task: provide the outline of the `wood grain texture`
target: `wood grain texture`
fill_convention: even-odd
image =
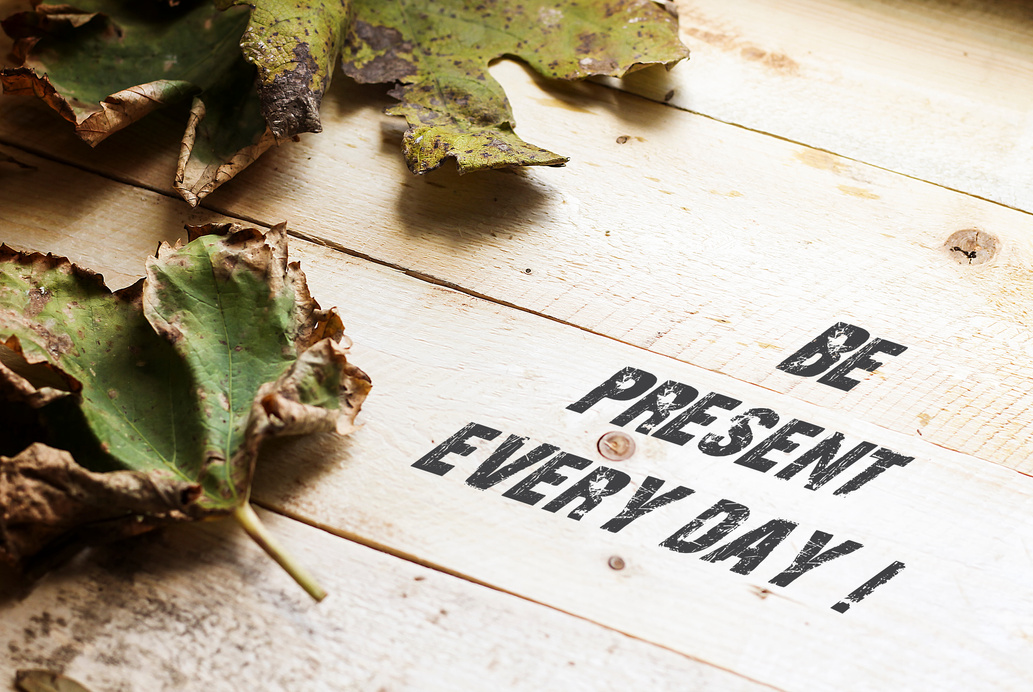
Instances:
[[[441,690],[621,690],[646,684],[651,689],[725,689],[745,692],[769,688],[556,611],[401,560],[265,512],[262,519],[313,567],[333,593],[323,604],[313,604],[231,521],[179,527],[92,551],[47,578],[30,593],[0,599],[0,688],[9,689],[18,668],[61,670],[96,692],[126,692],[144,690]]]
[[[187,206],[169,204],[169,200],[146,190],[118,184],[106,179],[22,153],[10,148],[1,149],[24,165],[0,163],[0,185],[3,200],[0,207],[0,241],[22,249],[69,255],[85,267],[100,268],[111,288],[121,288],[142,277],[145,257],[154,254],[160,241],[173,242],[183,235],[183,224],[201,224],[226,219],[208,210],[190,210]]]
[[[512,96],[524,137],[575,157],[566,169],[459,176],[445,170],[414,179],[397,155],[401,124],[379,113],[389,101],[378,91],[338,85],[324,105],[326,132],[272,152],[208,201],[212,210],[269,224],[286,219],[301,234],[452,286],[826,406],[847,409],[871,422],[1015,468],[1030,469],[1033,448],[1028,331],[1032,216],[936,186],[588,84],[540,87],[518,67],[509,63],[495,68]],[[910,347],[876,391],[869,381],[848,394],[779,372],[773,366],[836,321],[855,323],[873,334]],[[157,189],[164,185],[152,149],[115,144],[90,165]],[[992,233],[1000,240],[997,257],[979,266],[960,264],[945,243],[954,232],[970,228]],[[81,164],[86,158],[59,137],[26,130],[13,118],[0,129],[37,149]]]
[[[742,0],[682,0],[678,2],[683,42],[692,50],[692,59],[667,74],[662,71],[639,72],[611,85],[730,123],[758,130],[1026,210],[1033,210],[1029,181],[1033,175],[1033,98],[1028,87],[1033,76],[1033,13],[1023,0]]]
[[[292,254],[301,260],[315,294],[324,305],[339,305],[354,344],[354,361],[371,374],[375,389],[363,413],[365,427],[341,443],[327,437],[271,447],[256,481],[256,497],[278,510],[327,529],[582,617],[782,689],[1024,689],[1030,676],[1029,630],[1033,601],[1024,579],[1032,567],[1028,544],[1033,530],[1033,480],[1021,474],[833,410],[549,320],[406,276],[403,272],[307,243],[295,243]],[[483,492],[463,482],[494,447],[481,442],[469,457],[449,456],[456,469],[441,477],[412,467],[412,463],[471,420],[582,456],[596,468],[601,461],[593,445],[624,405],[611,401],[580,415],[564,408],[618,369],[628,365],[775,411],[916,457],[848,497],[804,488],[803,479],[787,481],[634,432],[640,451],[619,467],[633,482],[578,521],[538,509],[579,478],[575,472],[534,506],[504,496],[525,473]],[[792,521],[794,532],[749,575],[729,571],[734,560],[712,563],[665,549],[658,543],[722,497],[751,509],[747,531],[775,518]],[[650,513],[619,534],[600,530],[650,475],[696,491],[683,501]],[[817,568],[785,588],[770,584],[818,530],[863,544],[862,549]],[[900,560],[907,569],[844,614],[830,607],[891,562]],[[166,198],[102,180],[111,211],[140,204],[133,195],[151,195],[155,208],[175,205]],[[72,255],[97,253],[106,240],[95,233],[63,239]],[[27,222],[11,225],[19,242],[29,245],[40,231]],[[132,232],[147,236],[170,231],[157,222]],[[33,221],[45,227],[62,223],[59,209],[53,218]],[[622,557],[624,569],[610,567],[612,556]],[[63,167],[33,159],[39,169]]]
[[[513,599],[286,521],[277,521],[342,597],[319,611],[254,551],[216,527],[177,531],[87,558],[85,584],[60,574],[25,601],[0,604],[11,666],[52,664],[98,685],[151,689],[158,676],[174,689],[201,678],[217,689],[238,672],[248,685],[292,688],[307,680],[325,689],[433,689],[440,669],[440,689],[541,688],[754,689],[753,680],[782,689],[1027,689],[1031,669],[1033,479],[1033,404],[1029,333],[1033,216],[972,195],[1026,207],[1028,93],[1013,86],[1029,75],[1024,8],[1014,3],[848,0],[722,3],[682,3],[694,60],[664,84],[640,81],[648,94],[704,113],[707,118],[592,84],[543,85],[509,62],[493,68],[513,100],[521,137],[574,157],[568,168],[459,177],[448,170],[413,179],[400,160],[401,123],[380,113],[390,102],[383,89],[334,84],[324,106],[325,133],[277,148],[193,213],[168,196],[184,111],[157,114],[90,151],[52,114],[17,99],[0,99],[0,151],[30,166],[0,163],[0,239],[22,248],[55,251],[103,271],[116,286],[131,282],[159,240],[175,237],[182,223],[233,217],[269,224],[285,219],[306,239],[293,245],[322,304],[340,306],[360,364],[375,380],[362,429],[344,442],[324,437],[269,447],[256,481],[256,498],[278,511],[343,536],[518,595]],[[580,415],[565,407],[626,365],[736,400],[915,457],[846,497],[806,488],[803,474],[789,481],[632,430],[639,449],[629,461],[608,463],[631,481],[580,520],[540,508],[603,463],[594,445],[625,406],[609,400]],[[749,573],[663,548],[659,542],[722,498],[752,510],[740,533],[778,519],[794,524],[789,536]],[[835,322],[847,321],[909,348],[846,393],[776,370],[774,365]],[[510,433],[557,446],[590,462],[530,504],[506,496],[529,470],[482,491],[463,482]],[[651,476],[695,491],[614,534],[600,529]],[[438,476],[411,466],[415,461],[471,420],[502,431]],[[771,584],[818,530],[864,546],[783,586]],[[830,607],[894,560],[905,570],[843,614]],[[949,238],[967,228],[995,238],[991,261],[972,265]],[[198,557],[201,571],[157,566],[169,553]],[[217,593],[220,611],[204,613],[198,585]],[[215,544],[229,557],[208,559]]]
[[[683,40],[692,50],[692,59],[668,73],[661,69],[640,71],[623,80],[605,80],[614,87],[689,110],[1030,211],[1033,207],[1029,184],[1033,143],[1030,122],[1033,100],[1028,85],[1033,74],[1033,16],[1024,0],[744,0],[732,3],[715,0],[677,0]],[[22,0],[2,0],[0,12],[5,15],[27,6]],[[168,135],[176,142],[187,114],[180,110]],[[153,148],[147,140],[130,137],[115,141]],[[166,187],[174,166],[164,165],[161,186]],[[8,40],[0,34],[0,56],[6,56]]]
[[[1012,471],[712,373],[442,289],[410,287],[385,269],[369,275],[358,261],[324,273],[315,257],[306,270],[325,295],[378,295],[344,309],[356,356],[379,388],[366,409],[366,426],[347,450],[319,441],[282,449],[276,473],[258,478],[257,492],[267,503],[337,532],[378,544],[695,656],[783,689],[963,689],[985,685],[1021,690],[1030,676],[1025,622],[1033,615],[1033,600],[1022,580],[1032,566],[1027,547],[1033,520],[1033,480]],[[804,489],[801,482],[787,482],[648,437],[635,436],[640,451],[617,467],[632,476],[633,484],[579,521],[540,509],[584,475],[573,470],[557,488],[538,486],[546,498],[532,507],[504,496],[527,472],[483,492],[463,482],[507,434],[521,435],[603,464],[593,445],[623,406],[614,404],[580,417],[564,408],[618,369],[629,365],[778,412],[915,456],[917,460],[846,498]],[[799,524],[798,532],[750,576],[660,548],[659,542],[722,497],[744,504],[754,512],[749,529],[778,517]],[[619,510],[648,475],[696,489],[695,495],[614,536],[598,528]],[[769,583],[816,529],[866,547],[780,590]],[[503,432],[494,444],[473,440],[476,453],[446,459],[457,468],[441,478],[410,465],[472,420]],[[895,559],[907,564],[906,572],[842,616],[830,607]],[[628,565],[616,572],[607,563],[616,554]]]

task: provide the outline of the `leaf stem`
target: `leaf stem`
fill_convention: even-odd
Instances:
[[[286,551],[276,538],[266,529],[249,503],[245,501],[233,511],[233,516],[249,536],[271,556],[312,598],[318,602],[326,598],[327,592],[318,585],[312,575],[291,556]]]

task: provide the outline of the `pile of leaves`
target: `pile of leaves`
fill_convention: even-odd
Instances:
[[[0,73],[5,94],[35,94],[73,124],[80,138],[93,145],[162,105],[190,98],[192,105],[176,172],[175,189],[192,205],[233,176],[279,140],[321,130],[319,107],[337,62],[346,75],[362,83],[392,83],[399,103],[386,111],[408,120],[402,148],[409,168],[417,174],[436,168],[448,157],[455,158],[460,172],[524,165],[563,165],[567,158],[523,141],[514,132],[514,119],[503,89],[486,71],[490,62],[505,55],[520,58],[546,77],[570,80],[597,75],[619,76],[647,64],[672,65],[689,54],[677,37],[677,18],[652,0],[243,0],[91,0],[77,0],[75,5],[46,5],[34,0],[34,9],[5,18],[2,29],[15,40],[14,57],[21,66]]]
[[[0,559],[20,567],[57,560],[87,542],[133,535],[163,524],[232,515],[317,599],[324,593],[263,529],[247,500],[260,444],[271,436],[352,430],[355,417],[371,385],[368,376],[347,361],[348,343],[335,310],[322,310],[310,294],[299,264],[287,262],[287,235],[282,224],[267,232],[225,224],[189,228],[189,244],[161,245],[156,257],[148,260],[146,277],[129,288],[111,293],[100,276],[56,256],[18,252],[0,245],[0,468]]]

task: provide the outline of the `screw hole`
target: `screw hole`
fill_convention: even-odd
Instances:
[[[597,443],[597,448],[600,454],[605,458],[612,461],[621,461],[630,458],[634,453],[636,448],[634,440],[630,436],[623,432],[619,431],[611,431],[601,436]]]

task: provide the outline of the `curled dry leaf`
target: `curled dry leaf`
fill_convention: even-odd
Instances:
[[[160,524],[186,520],[196,513],[200,488],[196,483],[179,478],[171,471],[117,471],[97,474],[82,467],[67,452],[35,442],[13,458],[0,457],[0,551],[8,560],[34,555],[57,540],[70,538],[82,528],[94,533],[102,531],[105,538],[114,535],[134,535]]]
[[[42,439],[19,450],[25,440],[0,439],[0,494],[0,558],[16,564],[92,537],[128,536],[164,523],[234,514],[251,533],[261,532],[247,503],[259,446],[267,437],[332,431],[348,433],[370,386],[369,378],[347,360],[348,343],[335,310],[322,310],[311,296],[299,265],[288,262],[286,229],[281,225],[267,232],[232,225],[193,227],[188,245],[163,246],[147,265],[147,278],[124,290],[110,293],[99,276],[57,257],[0,250],[0,411],[26,406],[38,414]]]
[[[199,201],[255,161],[259,156],[276,143],[276,138],[265,124],[253,86],[253,72],[242,64],[239,69],[227,75],[223,81],[204,93],[193,98],[187,126],[183,136],[173,187],[191,206],[197,206]]]
[[[173,4],[154,2],[115,2],[111,0],[80,0],[74,5],[46,5],[34,0],[34,10],[15,14],[3,21],[3,28],[15,41],[13,53],[22,66],[1,71],[0,80],[6,94],[38,96],[75,126],[77,135],[92,146],[162,106],[193,98],[190,121],[184,139],[174,187],[192,204],[244,168],[275,142],[267,130],[254,87],[254,68],[241,56],[238,43],[248,19],[245,10],[220,11],[211,4],[195,0]]]
[[[319,106],[330,81],[350,18],[351,0],[216,0],[217,5],[224,8],[239,5],[251,7],[251,18],[240,44],[246,58],[258,68],[258,89],[262,104],[262,111],[273,133],[278,137],[287,137],[306,132],[321,132]]]
[[[620,76],[648,64],[672,65],[689,55],[678,39],[676,18],[654,0],[408,0],[214,0],[119,2],[115,0],[80,0],[74,7],[41,5],[4,21],[4,30],[17,39],[16,50],[24,65],[2,72],[5,93],[36,94],[74,124],[82,138],[93,144],[166,102],[194,98],[173,187],[192,205],[252,162],[280,138],[322,130],[318,109],[338,60],[347,74],[362,83],[395,83],[392,93],[401,102],[387,111],[409,122],[402,146],[410,171],[423,174],[453,157],[461,173],[503,167],[564,164],[568,158],[524,141],[514,132],[514,118],[504,91],[486,71],[491,60],[517,56],[547,78],[579,79],[594,75]]]

